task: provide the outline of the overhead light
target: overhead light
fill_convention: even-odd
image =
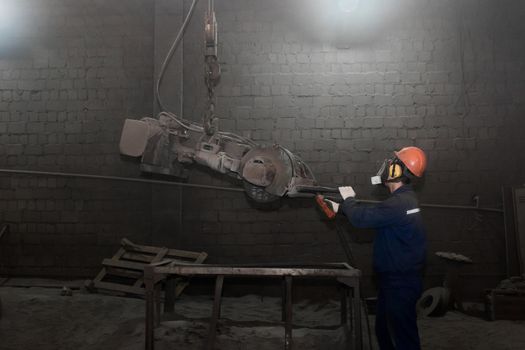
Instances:
[[[14,21],[15,13],[15,9],[11,1],[5,0],[0,0],[0,29],[6,30],[4,29],[11,27]]]
[[[356,11],[359,6],[360,2],[360,0],[338,0],[338,4],[339,8],[342,12],[348,13],[352,13]]]

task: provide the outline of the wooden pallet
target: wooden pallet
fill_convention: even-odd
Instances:
[[[119,295],[129,294],[141,297],[145,295],[145,289],[143,277],[144,266],[149,265],[168,265],[172,263],[189,263],[198,264],[203,263],[207,257],[207,253],[203,252],[196,252],[173,249],[162,247],[140,245],[136,244],[125,238],[121,239],[121,247],[111,259],[104,259],[102,262],[103,267],[94,280],[86,282],[86,288],[91,291],[101,291]],[[188,278],[181,277],[176,279],[175,297],[179,296],[188,284]]]

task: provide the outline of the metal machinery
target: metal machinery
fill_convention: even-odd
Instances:
[[[204,116],[202,125],[183,119],[168,111],[161,112],[157,118],[143,118],[139,120],[126,119],[120,141],[120,151],[124,156],[141,157],[141,170],[145,172],[186,177],[188,172],[184,165],[195,163],[242,180],[248,196],[257,202],[264,203],[271,202],[283,196],[300,196],[302,190],[315,191],[317,183],[313,174],[309,168],[302,160],[287,149],[279,145],[266,146],[257,144],[250,139],[231,133],[218,130],[218,118],[215,114],[215,102],[214,89],[220,81],[220,68],[217,58],[217,24],[213,7],[213,0],[209,0],[205,20],[205,81],[208,93],[207,110]],[[159,90],[165,68],[183,34],[197,1],[194,0],[186,18],[163,64],[157,83],[156,96],[161,109],[166,110],[161,102]]]
[[[271,202],[283,196],[301,196],[301,190],[310,189],[317,184],[314,176],[309,168],[302,160],[287,149],[279,145],[267,146],[258,145],[251,140],[232,133],[217,131],[208,136],[205,127],[182,119],[168,112],[161,112],[157,118],[144,118],[140,120],[126,119],[120,141],[120,151],[124,156],[141,157],[141,170],[145,172],[187,177],[187,170],[183,165],[196,163],[224,174],[230,175],[243,181],[247,195],[254,200],[261,203]]]

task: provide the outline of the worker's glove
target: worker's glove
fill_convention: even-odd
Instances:
[[[353,198],[357,195],[351,186],[342,186],[344,187],[339,187],[338,189],[343,199],[344,200],[346,200],[348,198]]]
[[[333,212],[337,214],[338,210],[339,210],[339,206],[340,204],[336,202],[331,200],[325,199],[324,201],[332,208]]]

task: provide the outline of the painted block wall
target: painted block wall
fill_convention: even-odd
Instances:
[[[294,1],[216,1],[216,12],[219,28],[219,57],[223,72],[217,95],[221,129],[235,132],[266,144],[277,142],[299,155],[311,166],[320,183],[330,186],[352,185],[362,199],[382,199],[387,193],[370,185],[369,178],[395,149],[411,145],[423,148],[429,157],[427,176],[418,189],[422,203],[474,205],[473,197],[477,195],[481,206],[501,208],[501,185],[523,184],[523,115],[525,42],[519,17],[525,11],[522,3],[473,1],[411,1],[371,2],[354,13],[340,13],[335,2]],[[345,259],[333,225],[322,221],[312,202],[307,200],[285,200],[277,211],[259,210],[241,194],[184,190],[182,242],[187,248],[208,250],[211,260],[218,262],[310,262],[341,261]],[[505,274],[503,215],[429,208],[423,210],[428,230],[428,250],[427,285],[439,284],[449,266],[433,254],[437,251],[451,251],[471,257],[475,263],[461,269],[467,294],[479,296],[484,288],[494,286]],[[206,4],[200,2],[187,32],[183,48],[184,76],[183,117],[197,121],[201,120],[206,106],[206,92],[203,80],[203,43],[202,20]],[[370,277],[373,232],[347,228],[357,265]],[[208,173],[194,171],[190,180],[197,183],[232,184]],[[183,10],[188,11],[191,1],[185,1]]]
[[[353,185],[361,199],[381,199],[386,193],[369,185],[369,177],[393,150],[410,144],[424,148],[429,157],[428,173],[419,190],[422,203],[472,205],[472,195],[478,195],[482,206],[499,207],[501,185],[523,184],[524,78],[525,39],[521,20],[525,7],[520,2],[475,0],[461,1],[412,1],[368,2],[364,12],[341,13],[334,2],[300,1],[217,0],[216,11],[219,28],[219,58],[224,72],[217,93],[221,129],[238,133],[262,143],[281,143],[309,163],[321,184],[330,186]],[[191,1],[19,0],[21,21],[4,31],[0,44],[0,168],[131,176],[139,176],[138,165],[119,156],[118,141],[124,117],[152,116],[155,110],[153,87],[163,58]],[[0,245],[2,267],[9,273],[48,276],[89,276],[98,270],[100,261],[115,252],[119,238],[209,252],[210,262],[227,263],[340,261],[345,259],[333,225],[323,220],[310,200],[284,200],[278,210],[259,209],[242,194],[78,179],[3,174],[0,178],[0,218],[13,229]],[[433,209],[425,209],[429,243],[427,283],[438,283],[447,267],[433,252],[446,250],[467,255],[476,262],[461,270],[473,294],[492,285],[506,273],[502,215]],[[200,2],[162,87],[163,97],[175,113],[200,122],[205,108],[202,22],[206,2]],[[373,233],[347,227],[357,266],[370,276]],[[193,169],[189,182],[230,186],[239,184],[202,170]]]
[[[153,69],[153,3],[148,1],[106,1],[19,0],[1,2],[6,19],[0,27],[0,166],[4,169],[75,173],[120,176],[135,176],[139,173],[136,164],[122,162],[118,149],[118,142],[123,121],[126,116],[142,116],[151,114]],[[135,185],[105,180],[8,174],[0,174],[0,222],[10,224],[10,232],[0,244],[0,268],[8,274],[67,277],[90,276],[98,269],[103,258],[112,255],[122,237],[141,241],[150,239],[152,185]]]

